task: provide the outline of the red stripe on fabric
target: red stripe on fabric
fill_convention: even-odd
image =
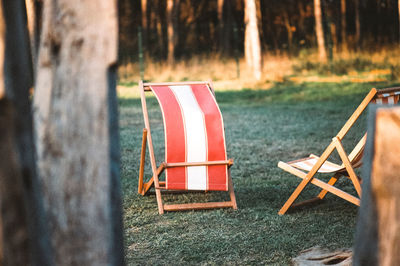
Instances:
[[[167,86],[152,86],[151,88],[155,95],[160,105],[162,112],[164,122],[165,144],[165,160],[167,163],[182,162],[186,162],[186,145],[184,123],[181,108],[172,90]],[[186,168],[184,167],[166,168],[166,189],[187,190]]]
[[[204,115],[207,138],[207,160],[209,161],[226,160],[226,154],[224,133],[222,116],[215,100],[208,86],[203,84],[196,85],[191,85],[191,87],[194,95]],[[207,167],[208,177],[208,190],[228,191],[227,180],[227,165],[215,165]]]
[[[383,99],[382,97],[382,104],[388,104],[388,97],[384,97]]]

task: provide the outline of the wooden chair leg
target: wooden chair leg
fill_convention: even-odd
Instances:
[[[328,184],[333,186],[337,181],[338,180],[338,176],[337,175],[333,175],[335,176],[332,176],[330,180],[329,179]],[[317,198],[322,199],[325,197],[328,192],[327,190],[323,189],[322,189],[318,196],[317,197]]]
[[[228,189],[230,197],[232,204],[232,208],[236,210],[237,208],[237,204],[235,195],[234,190],[233,183],[230,171],[230,169],[228,169]]]
[[[147,134],[147,129],[144,128],[143,131],[142,139],[141,156],[139,172],[138,185],[138,193],[143,195],[143,178],[144,174],[145,158],[146,152]]]
[[[164,207],[161,194],[160,188],[156,188],[155,190],[156,194],[156,198],[158,207],[159,215],[164,214]]]
[[[289,198],[285,203],[278,213],[280,215],[281,215],[285,214],[290,207],[294,202],[305,187],[309,182],[309,179],[303,179]]]

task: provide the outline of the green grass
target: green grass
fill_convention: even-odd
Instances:
[[[286,265],[302,250],[318,245],[331,249],[352,247],[357,210],[355,206],[330,194],[321,204],[306,206],[279,217],[277,213],[300,180],[276,167],[279,160],[290,160],[313,153],[320,154],[352,113],[369,89],[375,86],[384,88],[390,84],[332,84],[309,83],[301,85],[277,84],[270,90],[249,90],[216,92],[225,123],[228,156],[236,161],[231,169],[239,209],[235,211],[230,209],[169,213],[159,216],[154,194],[144,197],[137,194],[137,183],[143,118],[139,98],[119,97],[122,152],[122,177],[126,256],[128,264],[166,264],[170,265],[185,264],[226,264],[245,265],[249,264]],[[156,101],[152,97],[147,104],[151,115],[153,136],[158,163],[163,159],[163,132],[161,115]],[[181,201],[218,200],[226,198],[225,193],[166,195],[166,201]],[[345,147],[348,153],[365,129],[365,114],[345,139]],[[310,186],[300,195],[303,200],[318,194],[318,189]],[[348,180],[341,180],[338,185],[350,192],[354,192]],[[145,170],[150,177],[150,169],[148,164]]]

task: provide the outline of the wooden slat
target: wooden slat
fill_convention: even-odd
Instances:
[[[166,163],[166,168],[178,167],[191,166],[196,166],[215,165],[222,165],[226,164],[227,165],[231,165],[233,164],[233,160],[231,159],[229,160],[215,161],[197,162],[191,162],[173,163]]]
[[[151,134],[150,125],[147,108],[145,94],[144,86],[143,81],[139,81],[139,85],[141,97],[142,108],[145,125],[146,130],[148,131],[147,134],[147,141],[149,150],[150,160],[152,170],[154,179],[155,187],[159,187],[156,162],[155,158],[154,151]],[[158,206],[159,214],[163,214],[164,213],[162,200],[161,195],[160,189],[156,189],[156,197]]]
[[[361,197],[361,188],[357,175],[356,175],[349,159],[340,140],[336,136],[336,148],[339,154],[339,155],[343,162],[348,174],[349,174],[349,178],[350,178],[356,190],[359,197]]]
[[[342,128],[337,135],[337,137],[341,140],[346,135],[349,130],[353,125],[371,101],[375,96],[377,92],[378,91],[374,88],[373,88],[364,99]]]
[[[191,85],[204,84],[209,85],[209,82],[207,81],[189,81],[187,82],[171,82],[153,83],[143,83],[144,89],[146,91],[151,91],[150,86],[166,86],[183,85]]]
[[[223,208],[229,208],[234,206],[232,202],[228,201],[229,202],[217,202],[197,203],[177,204],[172,204],[170,205],[164,204],[164,210],[167,211],[180,211],[187,210],[204,209]]]
[[[143,180],[144,172],[145,158],[146,150],[147,134],[147,130],[145,129],[143,129],[142,142],[141,153],[140,166],[139,170],[138,189],[138,193],[142,194],[143,188]]]
[[[328,184],[332,186],[337,182],[338,178],[338,176],[334,175],[336,176],[331,177],[331,178],[328,182]],[[323,199],[326,195],[328,191],[324,189],[319,193],[320,194],[316,197],[322,199]]]
[[[142,192],[139,194],[145,195],[152,186],[154,182],[155,179],[153,175],[150,180],[146,183],[144,184]],[[160,176],[165,169],[165,164],[163,163],[157,168],[156,173],[157,174],[155,175]],[[156,188],[160,186],[163,183],[165,187],[165,182],[160,182],[160,180],[158,186],[155,186]]]
[[[400,91],[400,87],[392,87],[390,88],[380,89],[377,93],[376,97],[379,98],[384,97],[383,94],[394,94],[396,92]]]

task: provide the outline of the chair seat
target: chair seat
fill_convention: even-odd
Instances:
[[[317,162],[319,158],[319,157],[314,155],[310,155],[309,157],[304,158],[294,161],[286,163],[298,169],[304,170],[309,172]],[[328,173],[339,172],[345,169],[344,165],[339,165],[329,161],[325,161],[322,165],[320,169],[317,171],[320,173]]]

